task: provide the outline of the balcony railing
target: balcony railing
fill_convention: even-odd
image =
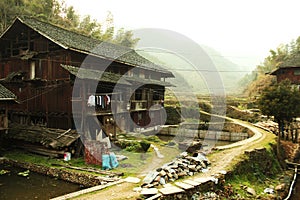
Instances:
[[[79,98],[77,99],[72,99],[73,109],[72,111],[76,113],[82,113],[82,106],[85,105],[85,109],[88,114],[116,113],[120,113],[128,111],[136,111],[149,109],[151,107],[155,105],[161,105],[161,100],[153,100],[148,102],[147,100],[131,100],[130,103],[123,101],[115,100],[111,100],[109,104],[101,105],[88,106],[87,104],[88,100],[83,101]]]

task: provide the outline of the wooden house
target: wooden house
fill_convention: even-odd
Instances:
[[[100,126],[107,133],[114,133],[118,130],[123,131],[132,131],[136,128],[146,128],[161,123],[162,118],[160,105],[164,100],[165,87],[171,85],[164,79],[174,77],[172,73],[162,67],[151,62],[138,54],[133,49],[97,40],[59,27],[52,24],[28,17],[18,17],[6,31],[0,36],[0,75],[1,83],[15,93],[21,103],[10,108],[10,116],[12,121],[21,124],[42,125],[50,128],[69,129],[75,129],[91,133],[93,138]],[[90,96],[96,99],[94,103],[88,104]]]
[[[7,132],[8,128],[8,113],[9,105],[10,105],[16,102],[16,95],[14,94],[9,90],[2,85],[0,83],[0,133],[3,132]]]
[[[280,67],[274,70],[269,74],[271,75],[275,75],[277,79],[277,82],[280,83],[282,81],[286,79],[290,80],[292,84],[300,86],[300,67],[298,66],[287,66],[283,67]]]

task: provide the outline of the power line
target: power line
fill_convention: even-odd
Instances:
[[[165,68],[164,69],[172,71],[180,71],[185,72],[183,71],[192,72],[213,72],[230,73],[234,72],[238,73],[253,72],[260,72],[262,71],[254,70],[223,70],[205,69],[195,69],[177,68],[172,68],[164,66],[161,66]],[[62,62],[61,60],[50,59],[52,60],[45,59],[41,59],[35,58],[31,60],[42,61],[47,61],[59,63],[63,63]],[[73,61],[69,64],[80,64],[83,62],[75,62]],[[87,64],[92,65],[96,65],[100,63],[92,63],[90,62]],[[79,66],[78,68],[80,68]],[[95,70],[97,70],[96,68]]]

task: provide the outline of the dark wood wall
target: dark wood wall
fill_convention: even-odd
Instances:
[[[293,68],[283,68],[280,70],[278,72],[276,76],[277,76],[277,81],[280,82],[286,79],[288,79],[294,84],[300,85],[300,68],[296,68],[297,67]]]

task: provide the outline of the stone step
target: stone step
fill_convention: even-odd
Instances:
[[[175,185],[185,190],[188,190],[194,188],[194,186],[183,182],[175,182]]]
[[[199,186],[201,183],[191,180],[184,180],[183,182],[190,185],[195,186]]]
[[[170,186],[163,188],[159,189],[159,192],[163,194],[164,195],[168,195],[173,194],[180,193],[184,192],[184,190],[175,186]]]
[[[163,195],[159,193],[146,199],[144,200],[154,200],[159,198]]]
[[[140,193],[140,194],[145,195],[154,195],[158,194],[158,189],[156,188],[143,188]]]

